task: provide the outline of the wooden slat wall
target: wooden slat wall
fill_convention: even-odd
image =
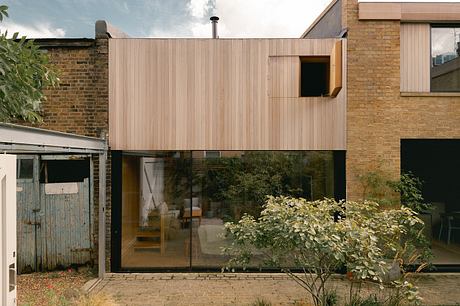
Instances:
[[[451,3],[439,1],[441,2],[433,1],[428,3],[414,2],[406,2],[402,1],[398,2],[359,2],[359,20],[398,20],[411,22],[432,21],[438,21],[442,22],[451,21],[456,22],[459,20],[460,10],[460,3],[451,2]]]
[[[357,5],[359,5],[359,20],[376,19],[397,20],[401,20],[401,3],[373,3],[361,2]]]
[[[269,97],[275,98],[284,97],[296,98],[300,96],[300,82],[294,80],[300,79],[300,58],[297,56],[270,56],[269,59]]]
[[[430,61],[431,57],[430,52],[430,24],[423,24],[403,23],[400,28],[401,34],[400,41],[401,47],[400,71],[401,79],[400,88],[401,92],[430,92]]]
[[[299,89],[298,68],[291,65],[298,61],[298,56],[329,56],[335,39],[310,40],[299,39],[109,39],[109,144],[113,150],[320,150],[345,149],[346,109],[346,92],[342,89],[336,98],[300,98],[294,94]]]

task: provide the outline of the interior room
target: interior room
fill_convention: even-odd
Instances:
[[[401,145],[401,168],[403,172],[410,172],[420,179],[423,183],[422,192],[425,201],[432,204],[432,210],[421,214],[421,218],[425,221],[425,230],[426,236],[430,239],[432,246],[432,251],[434,256],[433,263],[438,265],[447,264],[460,264],[460,181],[458,177],[460,170],[460,140],[431,140],[402,140]]]
[[[259,215],[267,195],[282,195],[316,199],[336,196],[335,183],[337,159],[332,151],[186,151],[180,152],[163,151],[159,152],[147,152],[123,153],[122,160],[121,259],[121,269],[162,269],[175,268],[221,269],[230,257],[223,253],[223,248],[230,246],[231,240],[226,236],[225,223],[238,221],[244,214]],[[256,256],[253,266],[264,266],[263,261]]]

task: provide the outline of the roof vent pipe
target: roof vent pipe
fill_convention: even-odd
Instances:
[[[210,19],[212,24],[212,38],[215,39],[220,38],[218,37],[217,28],[217,24],[219,19],[220,18],[216,16],[212,16]]]

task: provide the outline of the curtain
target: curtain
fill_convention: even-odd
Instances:
[[[148,226],[148,216],[152,210],[160,210],[164,204],[164,161],[160,158],[151,158],[143,157],[140,164],[141,188],[140,206],[139,213],[140,211],[139,220],[140,226]]]

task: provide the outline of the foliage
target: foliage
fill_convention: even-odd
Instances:
[[[431,204],[425,202],[422,193],[422,188],[423,184],[421,180],[410,172],[406,173],[403,173],[398,181],[391,181],[387,182],[392,189],[400,194],[400,198],[401,204],[412,209],[418,213],[426,212],[431,210]]]
[[[411,209],[418,213],[424,213],[429,212],[432,208],[430,203],[425,202],[421,191],[423,185],[422,181],[410,172],[402,173],[399,180],[392,180],[385,176],[383,172],[376,170],[358,176],[362,186],[362,199],[365,200],[375,201],[385,207],[398,207],[402,205]],[[401,240],[409,242],[405,246],[405,258],[403,258],[404,266],[422,263],[422,267],[426,267],[425,263],[429,263],[433,257],[430,246],[430,243],[423,233],[424,224],[422,223],[411,227]]]
[[[335,290],[327,290],[326,292],[325,301],[325,305],[329,306],[333,306],[338,304],[338,298],[337,294]]]
[[[381,206],[388,207],[393,207],[398,206],[399,202],[399,196],[395,190],[391,187],[390,182],[392,182],[382,171],[376,170],[377,171],[372,171],[359,175],[358,178],[361,184],[362,192],[362,201],[366,200],[371,201],[378,202]]]
[[[398,206],[401,204],[412,209],[417,213],[428,212],[431,208],[431,204],[425,202],[422,193],[423,182],[417,177],[410,172],[402,173],[398,180],[392,180],[385,176],[383,172],[377,170],[368,172],[358,177],[362,187],[362,200],[376,201],[386,206]]]
[[[345,302],[345,306],[383,306],[384,304],[378,300],[376,296],[374,295],[370,296],[366,298],[361,297],[357,295],[354,295],[346,304]]]
[[[32,40],[26,40],[25,35],[18,40],[19,34],[14,32],[12,39],[7,38],[7,31],[0,33],[0,121],[5,122],[18,119],[34,122],[41,121],[39,113],[41,101],[45,99],[45,97],[42,90],[48,86],[56,86],[58,79],[56,72],[52,69],[48,67],[49,61],[47,54],[43,53]],[[7,6],[3,5],[0,8],[0,22],[4,17],[8,17]]]
[[[224,251],[233,256],[227,268],[238,266],[246,267],[254,257],[255,250],[263,253],[267,263],[279,267],[311,295],[315,305],[327,305],[326,301],[327,293],[326,282],[334,272],[342,266],[346,267],[355,282],[369,280],[382,284],[386,272],[393,263],[391,259],[398,263],[405,249],[400,243],[400,237],[407,233],[410,227],[422,222],[410,208],[404,207],[382,210],[377,203],[368,201],[362,202],[343,201],[337,202],[331,199],[308,201],[301,198],[279,197],[269,197],[259,219],[246,215],[237,223],[227,223],[226,227],[229,234],[233,239],[232,245]],[[302,268],[303,274],[293,273],[292,267]]]
[[[263,299],[258,298],[256,301],[251,304],[251,306],[270,306],[273,304]]]
[[[375,294],[365,297],[358,294],[354,294],[344,306],[399,306],[409,304],[419,304],[420,300],[419,295],[418,288],[409,282],[405,281],[398,280],[393,282],[390,286],[386,286],[386,291],[384,295],[380,294],[379,295]]]
[[[205,164],[206,173],[204,178],[205,194],[213,201],[224,201],[231,202],[231,207],[240,210],[240,214],[246,213],[258,216],[266,199],[266,195],[278,196],[282,195],[312,199],[310,184],[312,177],[320,177],[313,171],[322,170],[325,157],[321,152],[309,154],[307,162],[305,154],[281,152],[245,152],[243,157],[227,157],[215,159],[206,159]],[[239,219],[239,214],[232,217],[233,221]]]

